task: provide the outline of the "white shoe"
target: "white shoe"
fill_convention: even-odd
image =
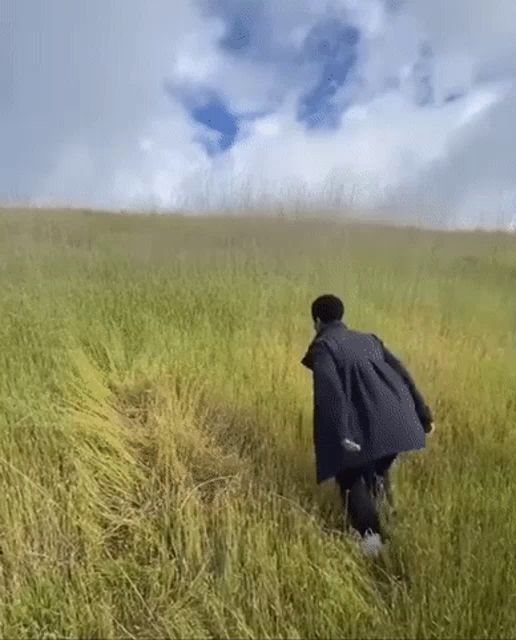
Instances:
[[[367,530],[362,539],[362,549],[365,555],[369,557],[376,557],[380,554],[384,547],[384,544],[381,538],[380,534],[372,532],[371,530]]]

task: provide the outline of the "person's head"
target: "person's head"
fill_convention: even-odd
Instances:
[[[311,312],[315,330],[318,331],[326,324],[336,321],[341,321],[344,315],[344,305],[341,299],[331,294],[326,294],[319,297],[312,303]]]

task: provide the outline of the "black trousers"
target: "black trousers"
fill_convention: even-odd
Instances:
[[[380,459],[368,467],[353,469],[346,469],[339,473],[335,478],[341,493],[349,524],[363,536],[368,530],[383,535],[378,508],[378,500],[382,492],[392,505],[392,496],[389,472],[396,455]]]

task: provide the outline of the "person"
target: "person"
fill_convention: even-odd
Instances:
[[[340,490],[349,523],[360,534],[364,552],[375,557],[380,553],[387,540],[379,515],[379,502],[385,498],[392,504],[389,470],[400,453],[424,449],[427,436],[434,428],[432,413],[406,368],[387,348],[377,336],[349,329],[344,322],[344,304],[337,296],[327,294],[319,297],[312,303],[311,312],[316,334],[301,362],[313,372],[314,414],[314,437],[317,483],[335,479]]]

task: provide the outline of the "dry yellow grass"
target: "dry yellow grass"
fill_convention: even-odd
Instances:
[[[102,215],[77,212],[4,211],[0,216],[0,629],[1,637],[352,638],[513,638],[516,627],[516,508],[513,495],[516,478],[516,239],[504,234],[448,234],[330,222]],[[352,541],[339,534],[340,511],[333,487],[315,487],[311,441],[311,380],[299,363],[311,334],[309,303],[321,292],[334,292],[345,297],[350,325],[377,333],[406,361],[437,413],[437,432],[425,453],[406,457],[395,476],[399,507],[390,554],[380,566],[367,564]]]

